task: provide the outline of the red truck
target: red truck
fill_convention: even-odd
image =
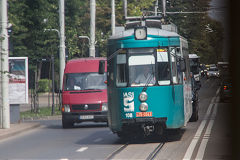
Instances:
[[[107,98],[107,88],[106,81],[107,77],[106,72],[107,71],[106,58],[102,57],[95,58],[85,58],[75,59],[68,61],[65,67],[63,80],[62,101],[62,109],[61,107],[62,115],[62,128],[70,128],[74,126],[74,123],[78,123],[86,121],[103,122],[107,122],[107,113],[108,109]]]

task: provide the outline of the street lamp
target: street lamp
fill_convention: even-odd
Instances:
[[[79,36],[80,39],[88,39],[89,45],[90,47],[90,38],[87,36]]]
[[[60,38],[60,34],[59,30],[55,29],[44,29],[44,32],[49,31],[56,31],[58,34],[59,39]]]

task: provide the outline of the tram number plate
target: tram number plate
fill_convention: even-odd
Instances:
[[[136,112],[136,117],[152,117],[152,112]]]
[[[80,117],[79,118],[83,120],[89,119],[93,119],[95,117],[92,115],[80,115]]]

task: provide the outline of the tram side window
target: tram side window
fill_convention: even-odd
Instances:
[[[171,57],[171,62],[172,72],[173,84],[178,84],[178,78],[177,71],[176,56],[175,48],[171,48],[170,51],[171,49],[170,53]]]
[[[157,49],[157,62],[158,74],[157,72],[158,80],[158,84],[161,85],[169,85],[170,83],[170,67],[168,59],[168,54],[167,49]]]
[[[182,84],[183,82],[183,74],[180,69],[180,59],[182,58],[178,57],[177,58],[177,75],[179,84]]]
[[[183,82],[183,74],[180,69],[180,60],[182,59],[181,56],[181,51],[179,47],[177,47],[176,50],[176,54],[177,58],[176,56],[177,68],[177,75],[179,84],[182,84]]]
[[[127,86],[126,71],[126,54],[120,54],[118,55],[117,56],[117,67],[116,86],[118,87],[125,87]]]

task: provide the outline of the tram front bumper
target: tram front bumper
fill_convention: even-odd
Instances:
[[[167,118],[167,117],[160,118],[148,117],[145,117],[143,118],[126,119],[123,119],[122,122],[123,126],[125,123],[126,125],[135,124],[142,124],[149,123],[151,124],[162,123],[166,124]]]

